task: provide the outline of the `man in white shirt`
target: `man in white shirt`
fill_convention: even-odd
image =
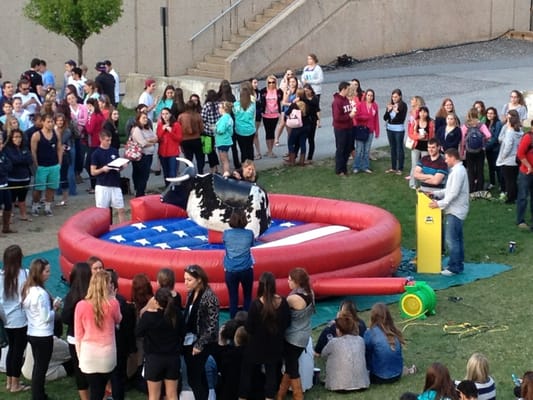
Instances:
[[[26,109],[30,114],[36,114],[41,106],[41,102],[36,94],[30,91],[30,82],[26,79],[21,79],[17,85],[18,92],[12,97],[16,98],[19,97],[22,101],[22,108]]]
[[[154,110],[159,100],[157,96],[154,100],[153,94],[156,88],[156,83],[154,79],[145,79],[145,85],[144,90],[140,96],[137,104],[143,104],[147,106],[146,111],[148,116],[151,121],[153,121],[154,114]]]
[[[112,75],[115,80],[115,87],[114,91],[115,95],[115,103],[113,104],[116,108],[120,100],[120,81],[118,73],[114,69],[110,60],[105,60],[104,63],[106,65],[107,71],[110,75]]]
[[[83,98],[85,94],[83,89],[84,85],[84,81],[82,79],[82,72],[81,68],[77,67],[73,67],[71,71],[71,74],[68,79],[67,84],[69,85],[71,84],[75,86],[77,91],[78,97]]]
[[[464,248],[463,225],[469,210],[469,187],[467,173],[459,155],[458,150],[453,147],[445,151],[445,161],[449,169],[449,173],[445,189],[433,192],[433,199],[429,206],[431,208],[439,208],[443,210],[446,216],[445,227],[445,239],[449,254],[448,267],[441,271],[441,274],[445,276],[452,276],[464,271]]]

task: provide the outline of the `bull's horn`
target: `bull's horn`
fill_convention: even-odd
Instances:
[[[172,177],[166,178],[166,182],[167,181],[171,183],[174,183],[186,181],[186,180],[190,179],[190,175],[188,174],[178,177]]]
[[[183,162],[184,163],[189,167],[194,167],[194,166],[193,162],[185,158],[177,157],[176,158],[179,162]]]

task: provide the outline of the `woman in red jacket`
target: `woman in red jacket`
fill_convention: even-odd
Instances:
[[[356,113],[354,117],[354,126],[364,126],[368,128],[369,134],[367,141],[356,140],[356,152],[353,167],[353,173],[357,173],[361,171],[368,173],[372,173],[370,166],[370,153],[373,137],[378,138],[380,133],[379,116],[379,108],[377,102],[375,102],[375,93],[373,89],[367,89],[363,96],[363,99],[357,105],[355,109]]]
[[[176,157],[180,156],[180,147],[183,137],[181,124],[175,120],[170,109],[165,107],[161,111],[156,133],[159,141],[159,146],[158,153],[164,176],[166,186],[168,186],[167,178],[177,176],[177,162]]]
[[[93,98],[89,98],[86,103],[87,113],[87,121],[85,127],[88,139],[88,151],[87,153],[85,167],[90,177],[91,188],[87,190],[90,194],[94,194],[94,190],[96,185],[96,177],[92,176],[90,172],[90,166],[92,154],[100,145],[100,141],[99,137],[106,119],[99,107],[98,99]]]

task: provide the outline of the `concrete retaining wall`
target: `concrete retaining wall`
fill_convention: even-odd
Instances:
[[[343,0],[318,0],[314,1],[298,0],[289,10],[287,17],[264,27],[264,34],[227,61],[231,65],[232,81],[238,81],[254,75],[258,76],[304,66],[307,54],[312,52],[318,55],[321,63],[329,63],[341,54],[347,54],[356,59],[365,59],[385,55],[496,38],[509,30],[529,30],[530,1],[490,0],[449,0],[445,2],[437,0]],[[306,24],[295,24],[291,21],[306,21]],[[257,68],[257,62],[263,64]]]

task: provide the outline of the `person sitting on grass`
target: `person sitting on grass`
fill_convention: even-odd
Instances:
[[[462,400],[477,400],[478,398],[478,390],[474,381],[470,380],[462,380],[457,386],[457,391],[459,395],[459,399]]]
[[[339,314],[335,321],[337,336],[329,341],[323,349],[321,355],[327,359],[326,364],[326,373],[325,388],[329,390],[338,391],[347,391],[360,390],[368,388],[370,383],[365,357],[365,346],[364,341],[358,334],[358,330],[356,322],[350,313],[344,311]]]
[[[429,366],[426,372],[425,383],[424,382],[423,392],[418,396],[418,400],[459,400],[459,397],[453,381],[450,376],[448,368],[441,363],[435,362]]]
[[[370,318],[371,318],[369,329],[365,333],[364,337],[366,349],[366,358],[367,364],[370,374],[370,379],[372,383],[391,383],[400,379],[403,375],[414,374],[417,370],[415,364],[408,368],[403,366],[403,362],[402,347],[405,343],[402,333],[395,325],[391,315],[387,307],[384,303],[377,303],[372,306]]]
[[[465,380],[473,381],[478,390],[478,394],[477,396],[479,400],[496,400],[496,389],[494,380],[489,374],[489,365],[488,360],[482,353],[473,353],[467,363]],[[456,382],[457,385],[460,382]]]
[[[533,400],[533,371],[526,371],[523,376],[521,380],[521,385],[515,387],[514,395],[520,399],[518,400]]]
[[[367,328],[365,322],[358,317],[356,305],[353,301],[349,300],[343,300],[339,306],[339,310],[337,314],[337,318],[342,312],[348,312],[352,317],[356,323],[358,334],[359,336],[364,337]],[[328,325],[321,333],[316,343],[314,350],[315,356],[319,356],[326,345],[330,340],[337,336],[337,332],[336,328],[335,319],[328,324]]]

